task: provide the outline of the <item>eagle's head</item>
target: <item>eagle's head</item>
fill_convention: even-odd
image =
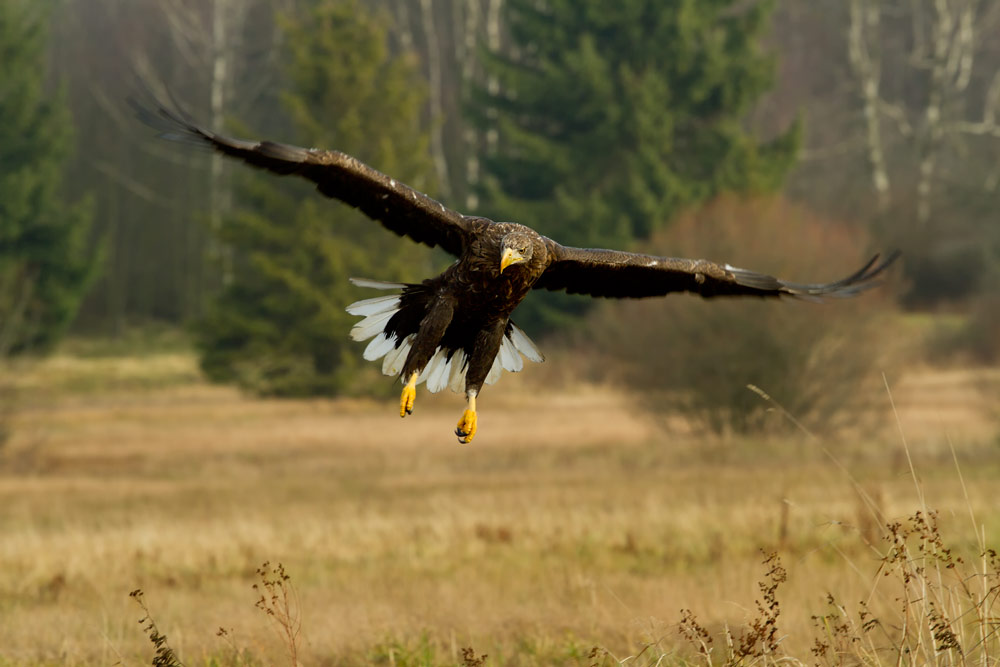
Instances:
[[[533,244],[532,239],[529,234],[521,231],[511,231],[502,238],[500,253],[500,274],[509,266],[516,264],[528,262],[532,258],[533,250]]]

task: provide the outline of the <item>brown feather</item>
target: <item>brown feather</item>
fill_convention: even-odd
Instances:
[[[461,350],[466,361],[466,392],[474,396],[491,370],[504,336],[512,334],[511,313],[533,288],[564,291],[598,297],[631,298],[658,296],[685,291],[706,297],[741,296],[818,298],[852,296],[878,284],[877,278],[899,257],[895,252],[879,263],[877,256],[845,279],[823,284],[802,284],[783,281],[769,275],[703,260],[662,257],[611,250],[565,247],[524,226],[463,215],[343,153],[331,150],[308,149],[274,142],[240,140],[213,132],[162,106],[154,112],[132,102],[140,119],[159,130],[163,138],[202,145],[279,175],[298,175],[312,181],[322,194],[353,206],[394,232],[430,246],[440,246],[459,259],[439,276],[403,288],[396,312],[378,315],[387,319],[371,356],[402,346],[409,345],[403,373],[421,372],[434,355],[446,354],[448,359]],[[517,261],[500,272],[500,258],[505,249]],[[377,318],[361,329],[373,333],[383,322]],[[529,357],[541,359],[531,344]],[[396,356],[389,365],[396,369]]]

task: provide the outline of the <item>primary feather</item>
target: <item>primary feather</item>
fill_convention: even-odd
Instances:
[[[154,110],[133,103],[139,118],[169,140],[203,145],[253,166],[281,175],[295,175],[313,182],[320,193],[350,205],[393,232],[429,246],[439,246],[459,259],[441,274],[415,285],[351,278],[356,286],[399,292],[356,302],[347,307],[348,312],[362,318],[349,332],[354,341],[369,341],[363,353],[365,360],[382,360],[382,373],[401,376],[407,383],[401,403],[402,416],[412,410],[414,382],[424,382],[432,393],[447,387],[466,393],[472,407],[482,385],[495,382],[504,370],[516,372],[523,368],[523,357],[539,363],[545,359],[531,339],[510,320],[511,313],[532,289],[561,290],[569,293],[611,298],[643,298],[687,291],[707,298],[724,296],[789,297],[814,300],[854,296],[879,284],[879,279],[900,254],[893,252],[882,260],[878,254],[851,275],[829,283],[799,283],[786,281],[764,273],[704,260],[664,257],[614,250],[576,248],[562,245],[522,225],[463,215],[340,151],[303,148],[275,142],[235,139],[200,126],[179,112],[161,106]],[[474,408],[461,419],[457,433],[466,441],[476,432]]]

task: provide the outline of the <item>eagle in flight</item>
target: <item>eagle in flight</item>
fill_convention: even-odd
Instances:
[[[339,151],[303,148],[274,142],[236,139],[208,130],[160,104],[155,112],[132,102],[141,120],[161,132],[163,138],[204,145],[254,166],[282,175],[297,175],[313,182],[321,193],[356,208],[391,231],[428,246],[439,246],[458,259],[441,274],[415,285],[352,279],[357,286],[393,291],[387,294],[348,305],[347,312],[362,318],[349,333],[357,341],[371,340],[362,354],[366,360],[382,360],[382,373],[399,376],[404,384],[400,400],[400,417],[413,413],[417,385],[424,382],[431,393],[447,387],[466,394],[467,406],[454,431],[462,443],[470,443],[477,431],[477,397],[484,384],[493,384],[503,371],[521,371],[524,357],[539,363],[544,358],[530,338],[509,319],[512,312],[532,289],[559,290],[596,297],[633,298],[661,296],[675,292],[691,292],[707,298],[721,296],[793,297],[811,299],[852,296],[878,284],[874,279],[899,256],[897,251],[881,261],[878,254],[850,276],[827,284],[790,283],[762,273],[704,260],[674,258],[603,249],[588,249],[564,246],[524,225],[464,215]]]

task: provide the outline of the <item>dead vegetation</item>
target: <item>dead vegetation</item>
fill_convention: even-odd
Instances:
[[[589,319],[580,345],[602,361],[595,373],[611,367],[622,372],[622,384],[651,415],[669,418],[680,412],[707,434],[752,435],[785,431],[789,421],[775,417],[766,404],[745,389],[750,383],[764,389],[810,430],[828,433],[865,422],[867,426],[880,416],[872,409],[880,395],[879,370],[891,373],[906,350],[891,298],[891,285],[885,285],[854,299],[829,299],[825,305],[796,300],[701,298],[681,294],[668,299],[606,301]],[[823,219],[782,199],[749,200],[725,198],[687,214],[644,246],[644,251],[661,256],[701,257],[771,274],[792,282],[825,282],[850,273],[872,255],[862,233],[848,225]]]
[[[676,632],[683,608],[714,638],[713,664],[725,664],[726,628],[732,632],[734,651],[759,617],[761,549],[779,554],[788,577],[774,593],[780,608],[778,646],[785,661],[811,662],[817,636],[828,644],[828,665],[857,641],[820,632],[814,619],[836,613],[867,642],[864,621],[877,616],[899,643],[902,608],[891,585],[931,547],[919,531],[905,538],[909,555],[886,563],[881,521],[870,509],[911,531],[915,511],[925,512],[893,427],[849,440],[824,442],[850,473],[853,482],[803,438],[710,442],[690,436],[666,437],[609,390],[580,386],[555,396],[512,376],[483,396],[484,431],[474,447],[456,446],[450,433],[456,407],[451,397],[426,397],[408,420],[393,419],[392,406],[356,401],[258,402],[193,381],[156,383],[156,368],[173,378],[185,377],[177,363],[149,363],[154,375],[145,389],[115,386],[114,360],[99,361],[101,380],[73,365],[78,378],[45,396],[36,378],[25,378],[9,447],[40,443],[32,468],[0,471],[0,659],[15,663],[140,664],[150,661],[149,638],[140,633],[128,592],[140,586],[155,603],[156,625],[185,664],[287,664],[287,643],[252,602],[261,562],[282,563],[294,580],[298,663],[415,665],[463,664],[659,664],[701,660]],[[981,373],[935,380],[925,375],[901,383],[895,395],[923,498],[940,511],[935,530],[963,564],[941,569],[944,583],[964,581],[982,598],[982,580],[957,575],[975,561],[1000,524],[995,502],[1000,486],[993,452],[996,423],[972,410],[969,391]],[[976,632],[993,631],[990,603],[979,627],[970,608],[935,602],[936,619],[950,627],[965,656],[976,656]],[[924,639],[905,650],[929,650],[929,637],[947,637],[925,621]],[[959,484],[945,432],[950,435],[969,495]],[[936,581],[937,566],[928,561],[922,577]],[[931,403],[949,422],[925,417]],[[920,616],[914,607],[907,628],[916,633]],[[858,600],[867,600],[870,615],[862,618]],[[285,599],[263,587],[258,597]]]

